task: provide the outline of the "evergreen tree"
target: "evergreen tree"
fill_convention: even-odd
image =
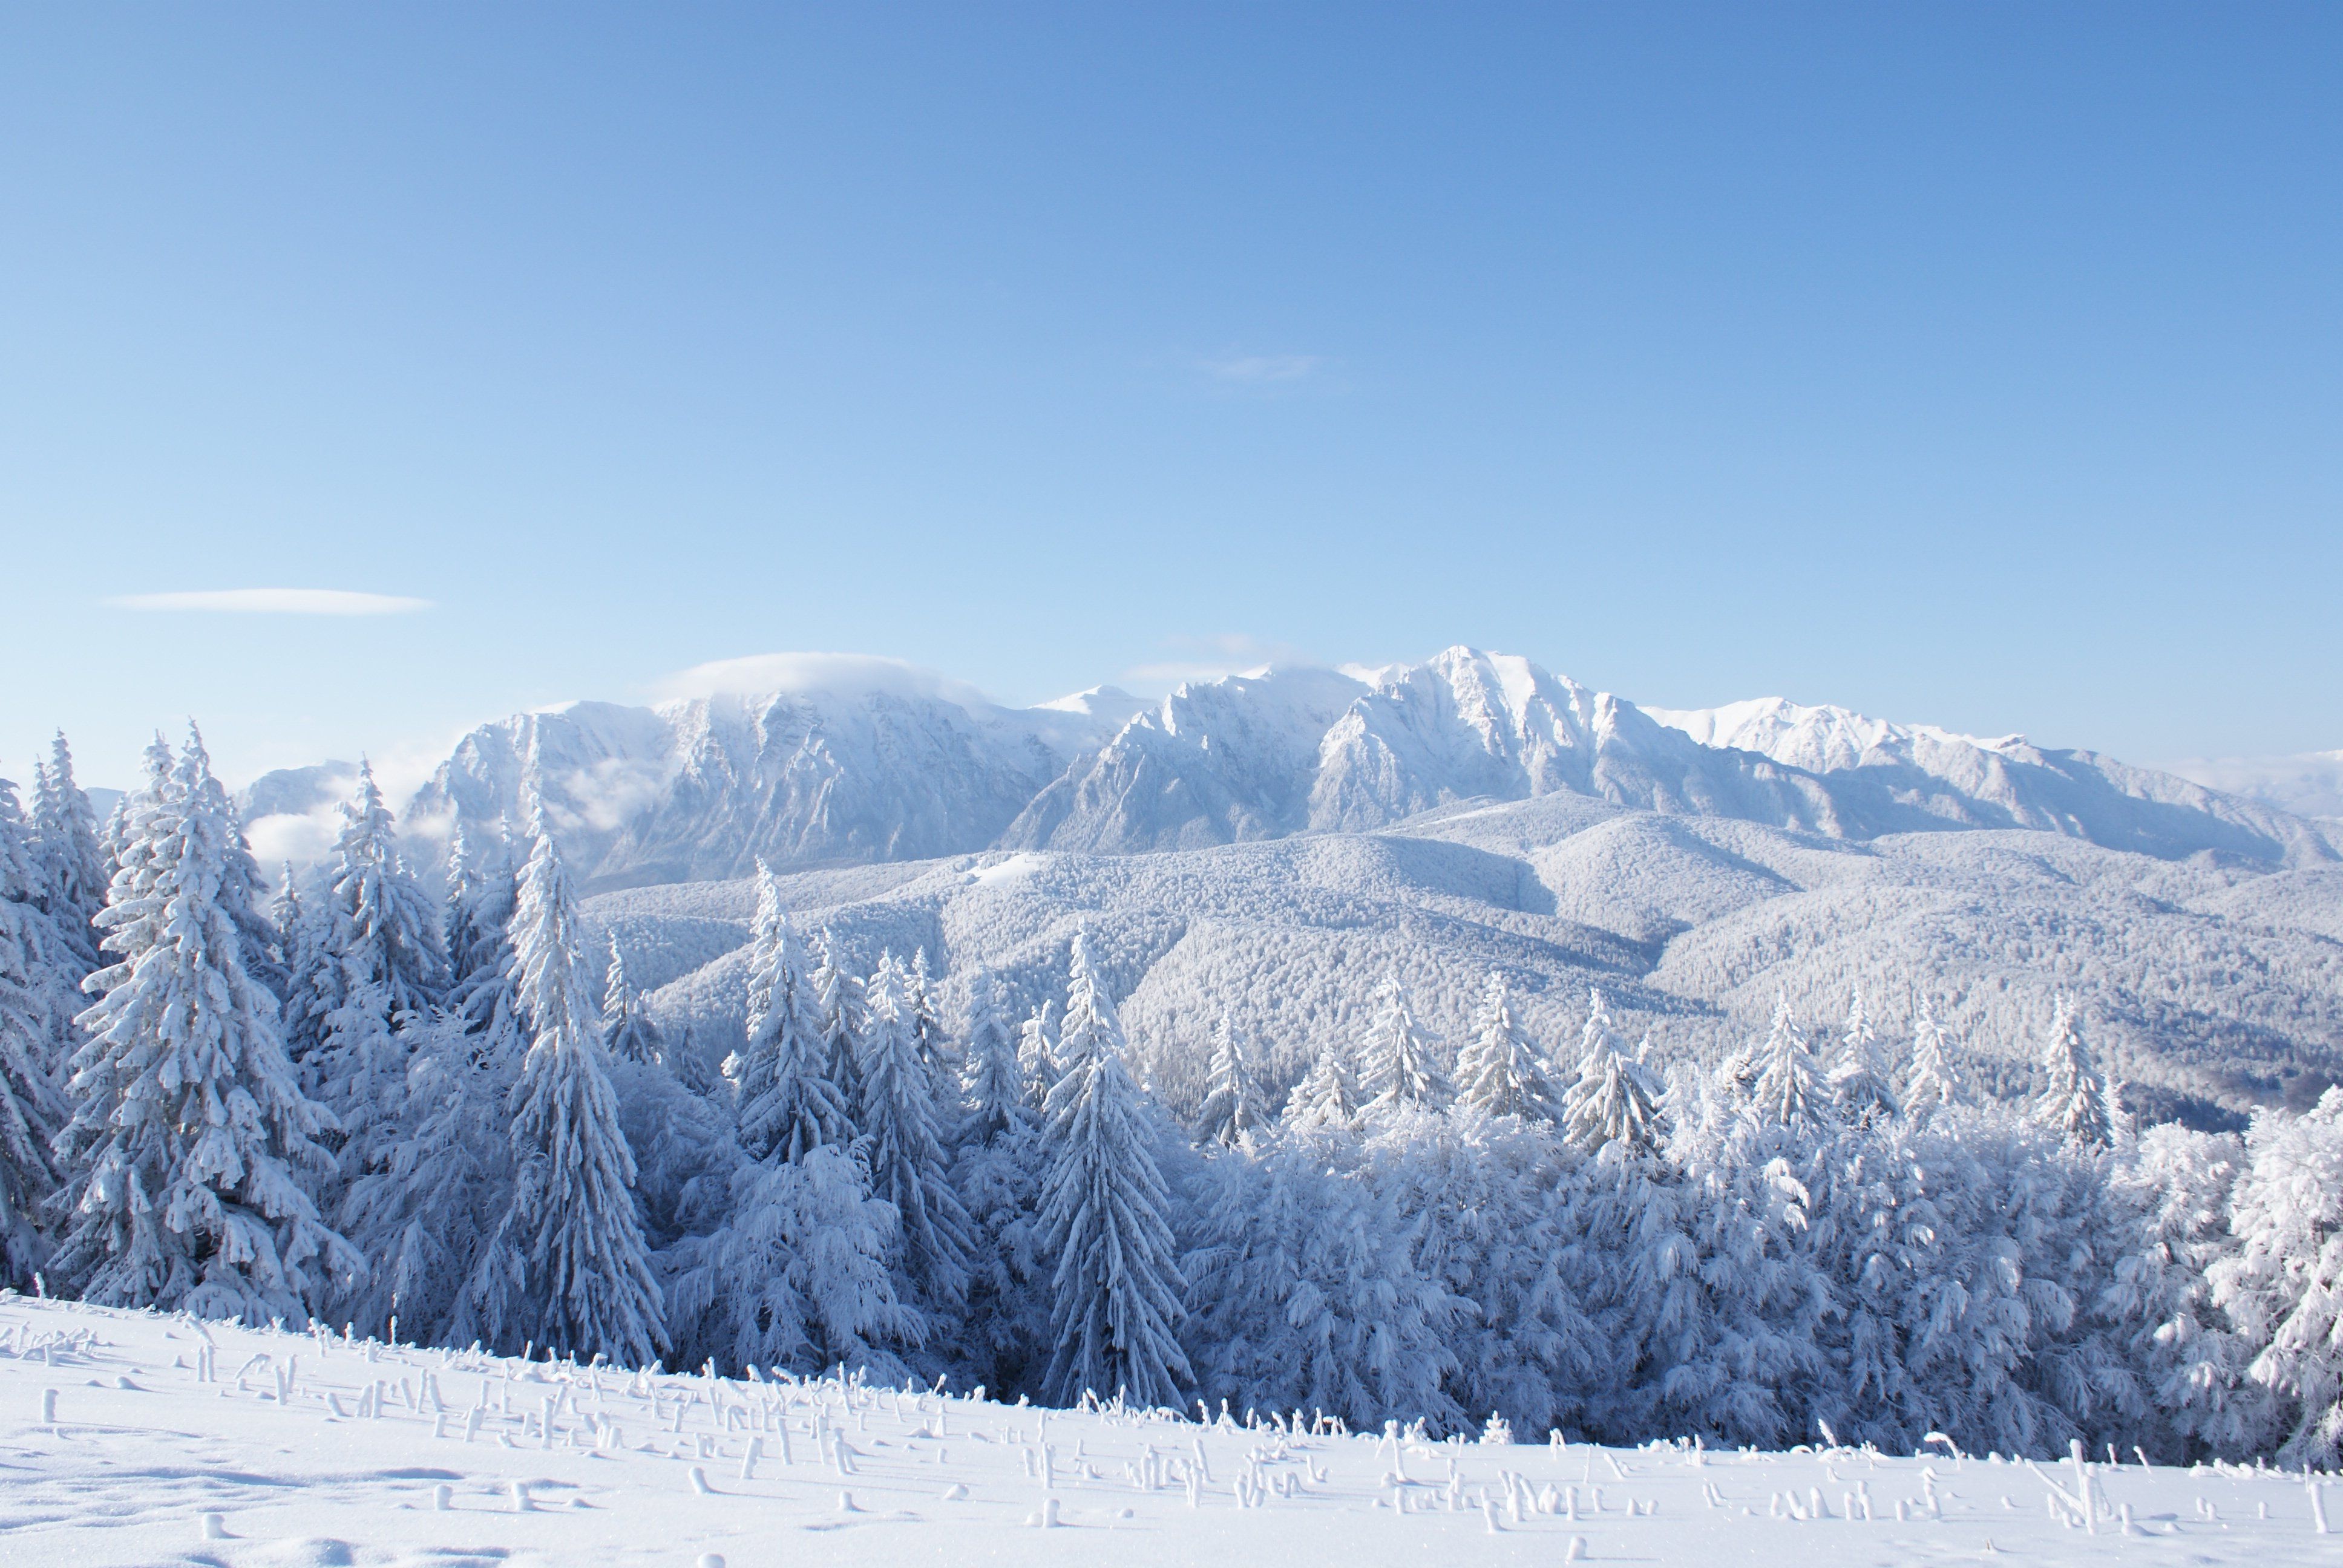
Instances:
[[[900,1218],[899,1262],[913,1299],[930,1308],[956,1308],[965,1297],[970,1241],[969,1219],[951,1186],[931,1069],[920,1056],[907,992],[908,974],[888,952],[867,985],[859,1124],[867,1145],[873,1193],[895,1205]]]
[[[605,975],[603,1018],[607,1047],[614,1060],[644,1065],[659,1065],[665,1055],[664,1042],[656,1023],[649,1017],[641,993],[628,980],[619,940],[614,933],[609,943],[609,958]]]
[[[1059,1047],[1063,1072],[1047,1101],[1049,1162],[1041,1193],[1041,1229],[1044,1252],[1053,1261],[1051,1326],[1054,1348],[1043,1388],[1057,1403],[1073,1404],[1084,1392],[1116,1394],[1141,1406],[1175,1406],[1191,1370],[1176,1335],[1184,1316],[1183,1290],[1169,1221],[1171,1198],[1155,1159],[1144,1101],[1124,1065],[1121,1027],[1091,962],[1086,933],[1078,933],[1073,943],[1067,1009]]]
[[[1947,1042],[1941,1028],[1935,1020],[1931,1000],[1923,992],[1918,1001],[1907,1081],[1902,1100],[1914,1118],[1923,1120],[1936,1111],[1957,1103],[1958,1082],[1947,1057]]]
[[[898,1216],[889,1203],[871,1196],[867,1173],[849,1150],[825,1143],[791,1161],[776,1151],[762,1161],[742,1161],[720,1187],[722,1219],[703,1234],[686,1236],[675,1249],[676,1275],[668,1293],[677,1342],[686,1358],[715,1359],[722,1367],[783,1367],[805,1376],[837,1367],[867,1372],[874,1381],[894,1382],[906,1374],[899,1351],[919,1345],[925,1328],[920,1314],[899,1301],[885,1258],[894,1243]]]
[[[1513,1115],[1528,1121],[1554,1122],[1561,1111],[1560,1098],[1549,1068],[1519,1026],[1504,977],[1492,972],[1473,1026],[1473,1035],[1459,1061],[1460,1104],[1490,1115]]]
[[[2333,1470],[2343,1458],[2343,1088],[2328,1088],[2312,1110],[2298,1116],[2268,1110],[2258,1113],[2248,1133],[2249,1165],[2237,1182],[2232,1221],[2237,1251],[2210,1268],[2211,1295],[2252,1357],[2247,1375],[2277,1399],[2276,1423],[2287,1434],[2278,1452],[2289,1463]]]
[[[2268,1451],[2278,1437],[2281,1397],[2250,1373],[2257,1346],[2234,1330],[2228,1314],[2214,1303],[2219,1284],[2232,1276],[2241,1241],[2230,1227],[2236,1187],[2248,1162],[2244,1141],[2233,1134],[2212,1134],[2167,1123],[2144,1131],[2130,1160],[2115,1167],[2117,1194],[2134,1218],[2129,1239],[2097,1305],[2121,1336],[2128,1365],[2157,1408],[2169,1438],[2146,1437],[2162,1460],[2179,1463],[2206,1454],[2237,1460]]]
[[[854,1121],[827,1070],[828,1052],[817,996],[800,969],[800,957],[777,879],[760,859],[758,876],[758,903],[749,951],[748,1027],[743,1047],[726,1061],[724,1070],[737,1095],[739,1136],[751,1161],[799,1161],[815,1146],[848,1143]]]
[[[864,983],[843,965],[832,934],[824,929],[815,942],[816,965],[810,981],[816,1012],[820,1020],[824,1055],[824,1072],[851,1122],[862,1100],[860,1068],[865,1016]],[[859,1129],[849,1127],[849,1138]]]
[[[1198,1143],[1236,1148],[1259,1133],[1272,1120],[1265,1092],[1259,1081],[1250,1054],[1225,1014],[1217,1026],[1214,1050],[1210,1063],[1207,1095],[1194,1131]]]
[[[1805,1040],[1794,1021],[1785,991],[1778,993],[1768,1037],[1754,1054],[1748,1109],[1760,1121],[1795,1131],[1812,1129],[1828,1121],[1829,1098]]]
[[[338,1170],[345,1184],[374,1168],[384,1146],[402,1137],[411,1042],[406,1033],[445,997],[447,966],[438,914],[399,857],[393,820],[367,765],[362,763],[353,798],[342,807],[342,820],[317,927],[294,932],[281,993],[314,1010],[317,1027],[309,1075],[342,1124]]]
[[[1197,1176],[1198,1245],[1182,1259],[1196,1310],[1191,1325],[1198,1397],[1242,1407],[1324,1412],[1358,1429],[1422,1419],[1450,1427],[1462,1414],[1446,1385],[1462,1369],[1453,1343],[1458,1329],[1478,1316],[1473,1303],[1453,1293],[1423,1271],[1415,1255],[1423,1227],[1402,1217],[1392,1199],[1358,1172],[1332,1171],[1314,1141],[1266,1150],[1260,1161],[1211,1161]]]
[[[0,1282],[27,1286],[46,1249],[38,1229],[38,1210],[55,1189],[58,1174],[49,1148],[66,1114],[55,1083],[56,980],[79,967],[39,903],[45,880],[20,815],[12,782],[0,779]]]
[[[1297,1131],[1356,1130],[1363,1106],[1348,1049],[1338,1042],[1328,1041],[1310,1070],[1291,1093],[1283,1115],[1285,1125]]]
[[[2046,1085],[2037,1113],[2041,1122],[2077,1147],[2102,1150],[2114,1144],[2114,1126],[2109,1093],[2069,999],[2060,996],[2042,1056]]]
[[[1005,1014],[1006,988],[997,977],[980,972],[973,980],[970,990],[962,1096],[969,1108],[964,1136],[977,1141],[993,1141],[1016,1127],[1033,1125],[1034,1113],[1020,1063],[1017,1041],[1011,1038]]]
[[[1028,1101],[1038,1109],[1045,1103],[1060,1075],[1052,1029],[1053,1002],[1046,999],[1035,1007],[1021,1026],[1018,1052],[1019,1066],[1025,1081]]]
[[[1664,1137],[1658,1087],[1640,1060],[1630,1059],[1622,1050],[1599,990],[1589,990],[1589,1016],[1583,1030],[1577,1078],[1564,1098],[1560,1118],[1565,1138],[1588,1154],[1613,1145],[1636,1156],[1655,1153]]]
[[[899,970],[902,980],[902,1011],[917,1056],[930,1082],[939,1103],[948,1103],[956,1098],[963,1063],[936,1009],[926,950],[918,949],[909,968]]]
[[[37,765],[31,822],[36,903],[50,919],[79,969],[75,983],[102,964],[95,918],[105,906],[110,869],[88,796],[77,786],[65,738],[61,731],[54,739],[50,762]]]
[[[1387,971],[1378,991],[1376,1018],[1361,1057],[1365,1068],[1365,1091],[1373,1096],[1365,1109],[1370,1115],[1405,1108],[1440,1110],[1453,1098],[1453,1091],[1413,1010],[1411,998],[1394,972]]]
[[[90,1038],[73,1061],[74,1115],[56,1142],[73,1171],[61,1205],[66,1224],[55,1263],[59,1277],[85,1299],[106,1304],[184,1309],[206,1317],[306,1322],[332,1273],[363,1270],[363,1259],[319,1219],[311,1185],[330,1165],[315,1139],[333,1126],[330,1113],[301,1095],[277,1031],[276,1000],[244,969],[245,925],[233,905],[255,881],[225,793],[194,730],[175,767],[166,748],[150,752],[150,783],[125,815],[118,869],[98,923],[113,963],[92,977],[87,988],[100,999],[78,1020]]]
[[[583,958],[574,895],[540,814],[530,829],[534,845],[520,880],[512,926],[517,997],[532,1040],[509,1104],[515,1179],[510,1204],[489,1244],[486,1285],[492,1293],[478,1309],[491,1342],[507,1352],[524,1342],[584,1357],[600,1353],[620,1365],[651,1366],[666,1345],[660,1290],[653,1274],[634,1195],[637,1171],[605,1063],[595,1004],[581,970]]]
[[[1902,1111],[1878,1058],[1875,1033],[1867,1017],[1859,991],[1853,995],[1847,1020],[1841,1038],[1839,1057],[1829,1073],[1828,1087],[1840,1117],[1857,1127],[1896,1119]]]

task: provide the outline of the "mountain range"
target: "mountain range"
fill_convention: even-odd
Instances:
[[[714,1060],[738,1034],[754,865],[773,865],[796,911],[868,966],[885,949],[926,949],[954,1006],[979,972],[1002,977],[1021,1009],[1060,987],[1071,931],[1091,927],[1151,1081],[1177,1107],[1194,1098],[1212,1024],[1226,1016],[1257,1037],[1273,1081],[1297,1079],[1326,1041],[1356,1034],[1376,977],[1399,970],[1453,1051],[1492,970],[1513,981],[1523,1020],[1565,1058],[1591,986],[1666,1060],[1712,1058],[1759,1027],[1779,992],[1819,1034],[1861,993],[1884,1036],[1906,1029],[1923,996],[1961,1039],[1980,1089],[2024,1093],[2037,1036],[2061,992],[2080,995],[2139,1108],[2213,1124],[2343,1075],[2343,827],[2107,758],[1766,699],[1694,711],[1645,709],[1513,658],[1456,647],[1422,663],[1373,669],[1277,667],[1187,684],[1151,702],[1104,686],[1032,709],[1008,709],[896,666],[829,659],[783,690],[708,689],[645,707],[585,701],[481,725],[435,769],[404,809],[418,858],[435,857],[457,823],[479,833],[541,813],[586,888],[596,941],[619,937],[663,1023]],[[245,797],[254,824],[317,820],[349,788],[346,764],[266,776]]]
[[[995,849],[1128,853],[1383,829],[1463,800],[1511,801],[1563,794],[1671,815],[1733,819],[1858,841],[1905,832],[1998,829],[2042,830],[2168,859],[2206,853],[2268,867],[2337,860],[2342,831],[2262,803],[2085,751],[2046,749],[2016,736],[1985,739],[1771,699],[1694,712],[1645,709],[1514,658],[1457,647],[1422,663],[1373,670],[1281,667],[1185,684],[1152,703],[1105,686],[1034,709],[1009,709],[911,680],[867,679],[795,690],[689,696],[647,708],[585,701],[484,724],[463,739],[407,806],[407,821],[439,837],[458,820],[475,829],[521,819],[540,804],[586,886],[600,889],[745,876],[759,858],[780,869],[901,861]],[[263,777],[246,794],[250,815],[301,810],[347,789],[346,769],[332,765]]]

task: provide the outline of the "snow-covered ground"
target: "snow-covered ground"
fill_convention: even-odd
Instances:
[[[1771,1453],[1399,1441],[1105,1412],[1078,1413],[820,1383],[637,1375],[239,1328],[0,1294],[0,1563],[28,1565],[195,1564],[279,1568],[342,1563],[474,1564],[892,1563],[1571,1563],[1921,1564],[1994,1559],[2079,1563],[2343,1563],[2343,1492],[2326,1503],[2338,1534],[2327,1537],[2305,1477],[2272,1471],[2022,1463],[1944,1452],[1919,1459],[1841,1449]]]

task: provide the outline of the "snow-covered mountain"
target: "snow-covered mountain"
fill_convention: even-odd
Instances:
[[[2013,828],[2052,832],[2172,859],[2207,851],[2260,865],[2321,863],[2338,856],[2322,828],[2272,807],[2083,751],[2047,751],[2015,736],[1989,741],[1771,699],[1695,712],[1646,710],[1515,658],[1458,647],[1422,663],[1367,671],[1281,666],[1184,685],[1153,704],[1105,687],[1034,709],[1005,709],[939,682],[838,679],[779,692],[684,696],[649,709],[586,701],[485,725],[464,740],[414,799],[409,820],[446,827],[522,819],[539,803],[589,884],[605,888],[744,875],[758,858],[786,867],[900,861],[998,849],[1130,853],[1383,828],[1460,802],[1567,795],[1674,815],[1732,819],[1861,841],[1901,831]]]

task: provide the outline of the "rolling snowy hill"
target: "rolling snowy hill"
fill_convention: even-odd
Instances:
[[[1294,1413],[1061,1411],[841,1382],[635,1372],[282,1332],[15,1297],[0,1297],[0,1535],[9,1561],[102,1568],[305,1568],[637,1563],[720,1568],[809,1557],[841,1564],[1011,1560],[1033,1563],[1730,1562],[1771,1565],[2016,1560],[2063,1563],[2326,1563],[2343,1503],[2300,1473],[2225,1465],[2186,1470],[2074,1456],[2055,1465],[1946,1452],[1908,1456],[1846,1447],[1727,1452],[1664,1442],[1626,1451],[1565,1442],[1429,1441],[1407,1432],[1342,1434]]]

